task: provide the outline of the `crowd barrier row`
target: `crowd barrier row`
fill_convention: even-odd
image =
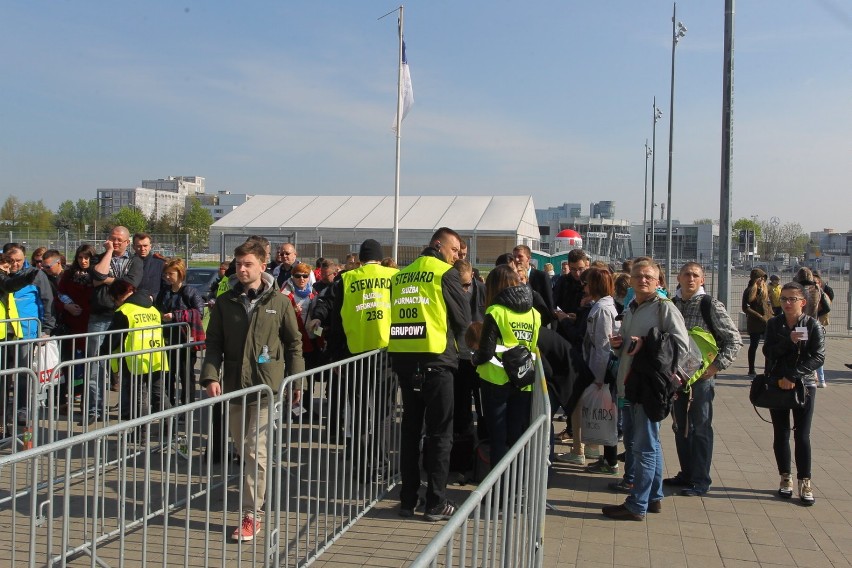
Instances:
[[[44,383],[27,365],[0,370],[0,383],[13,386],[4,400],[17,400],[16,386],[26,383],[30,414],[25,426],[12,425],[0,454],[0,524],[9,528],[12,565],[47,566],[74,564],[125,566],[144,564],[301,566],[316,559],[398,483],[401,411],[396,380],[385,351],[376,351],[287,378],[277,392],[262,386],[210,398],[196,390],[197,400],[172,408],[152,407],[152,389],[136,389],[157,380],[154,372],[136,376],[119,364],[115,373],[97,374],[124,358],[158,352],[172,359],[192,377],[197,343],[187,342],[162,347],[83,357],[97,333],[58,338],[78,347],[78,358],[62,361]],[[532,426],[417,560],[417,565],[434,564],[442,553],[452,565],[503,565],[506,558],[516,559],[509,564],[534,566],[540,564],[550,412],[541,370],[534,394]],[[88,384],[93,376],[106,385],[114,374],[120,393],[112,393],[103,423],[78,423],[92,408],[84,391],[78,412],[72,398],[74,377]],[[263,494],[260,532],[253,541],[236,544],[230,535],[239,524],[246,503]],[[248,437],[227,435],[241,430],[252,417],[265,426]],[[16,353],[34,348],[38,339],[3,344]],[[59,412],[62,376],[71,387],[64,415]],[[258,460],[246,459],[248,446],[258,447]],[[119,396],[124,389],[131,391],[129,402]],[[195,391],[195,380],[176,388],[190,388]]]
[[[539,359],[536,370],[536,381],[533,391],[530,426],[458,509],[453,516],[412,563],[411,567],[518,567],[541,568],[543,560],[543,543],[551,433],[551,407],[542,366]]]

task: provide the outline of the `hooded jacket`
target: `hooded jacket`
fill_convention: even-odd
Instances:
[[[242,388],[266,384],[276,393],[285,377],[305,371],[305,365],[302,350],[302,337],[298,326],[296,313],[288,297],[280,293],[273,277],[267,273],[262,273],[263,288],[252,308],[236,276],[232,276],[229,281],[230,289],[219,296],[211,310],[206,339],[206,353],[201,369],[200,382],[203,387],[213,381],[220,381],[220,368],[223,392],[234,392]],[[268,348],[269,362],[257,363],[264,346]]]
[[[497,345],[501,338],[501,331],[491,314],[485,313],[479,347],[472,356],[472,365],[477,366],[489,362],[495,354]],[[522,313],[527,312],[533,308],[532,291],[526,284],[507,288],[502,291],[495,297],[493,302],[515,312]]]

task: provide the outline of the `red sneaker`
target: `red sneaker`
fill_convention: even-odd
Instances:
[[[232,539],[238,541],[252,541],[256,535],[260,532],[262,524],[261,520],[254,517],[253,513],[245,513],[242,519],[240,526],[236,528],[232,534]]]

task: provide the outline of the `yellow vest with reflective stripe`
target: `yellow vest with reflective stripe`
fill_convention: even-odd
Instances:
[[[17,320],[19,316],[16,303],[13,294],[10,293],[6,295],[6,301],[0,300],[0,320]],[[14,321],[10,322],[4,322],[0,323],[0,341],[6,340],[10,331],[9,327],[11,327],[11,334],[15,339],[19,339],[23,337],[23,331],[20,321]]]
[[[442,276],[453,267],[441,259],[429,256],[420,256],[412,263],[394,275],[391,293],[392,302],[390,338],[388,352],[441,354],[447,348],[447,310],[442,291]]]
[[[388,346],[391,323],[391,279],[399,270],[377,264],[367,264],[356,269],[344,272],[341,276],[343,299],[341,313],[343,328],[350,353],[357,354]]]
[[[484,380],[497,385],[502,385],[510,382],[500,360],[503,352],[517,345],[525,345],[531,352],[535,352],[541,322],[534,308],[524,312],[515,312],[500,304],[494,304],[486,309],[486,314],[490,314],[497,325],[501,335],[501,344],[497,344],[497,351],[491,361],[479,365],[476,369],[479,376]],[[522,390],[531,390],[531,387],[526,387]]]
[[[162,328],[160,327],[135,331],[132,329],[161,325],[161,319],[160,312],[154,307],[146,308],[130,303],[124,303],[115,311],[123,313],[127,317],[129,324],[129,330],[125,339],[124,348],[125,352],[137,351],[155,348],[163,348],[165,344],[163,339]],[[163,350],[150,353],[126,356],[124,359],[130,372],[135,375],[142,375],[157,371],[168,371],[168,359],[164,355]],[[113,372],[119,372],[118,359],[112,359],[111,366]]]

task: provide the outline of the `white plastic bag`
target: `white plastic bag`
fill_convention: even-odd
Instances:
[[[582,443],[587,444],[599,444],[607,446],[613,446],[618,444],[617,421],[617,408],[610,391],[606,385],[599,388],[597,384],[591,384],[584,392],[580,400],[582,420]]]
[[[47,340],[41,343],[37,343],[34,347],[33,354],[32,368],[38,377],[40,385],[61,383],[61,373],[54,377],[54,370],[60,363],[60,354],[58,342],[55,340]]]

